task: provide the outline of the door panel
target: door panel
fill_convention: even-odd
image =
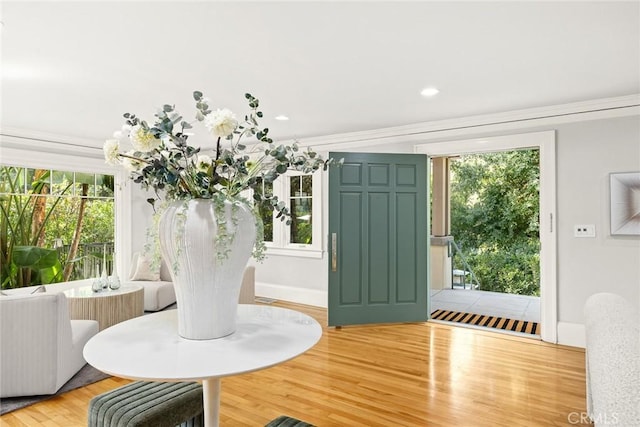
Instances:
[[[330,169],[329,176],[329,234],[336,234],[336,248],[330,239],[330,253],[335,252],[336,259],[329,262],[329,325],[416,321],[424,321],[428,319],[428,194],[428,158],[423,155],[395,154],[329,153],[332,158],[344,158],[344,166]]]
[[[388,304],[390,300],[388,283],[390,282],[390,261],[388,258],[388,249],[390,241],[389,222],[389,212],[390,206],[389,195],[385,193],[370,193],[368,209],[370,222],[368,231],[369,241],[369,246],[368,250],[369,254],[368,262],[369,270],[369,304],[382,303]]]
[[[338,235],[340,239],[336,241],[340,248],[337,254],[349,253],[348,259],[340,257],[337,264],[339,277],[341,282],[357,284],[354,286],[344,287],[340,287],[340,305],[347,305],[351,304],[358,305],[362,304],[361,283],[363,283],[362,272],[359,266],[362,258],[362,252],[359,242],[363,239],[360,227],[349,227],[348,224],[358,221],[361,216],[361,194],[355,193],[345,193],[340,195],[340,216],[343,224],[347,224],[346,228],[340,225]]]

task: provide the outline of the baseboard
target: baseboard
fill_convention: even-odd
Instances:
[[[274,284],[261,282],[256,282],[255,287],[256,296],[269,298],[308,305],[326,308],[328,298],[327,291],[315,290]]]
[[[558,322],[557,333],[557,339],[559,344],[583,348],[585,348],[586,344],[585,333],[585,326],[582,324],[566,322]]]

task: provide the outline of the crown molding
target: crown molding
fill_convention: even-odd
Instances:
[[[287,140],[281,142],[288,143],[296,142],[302,147],[312,147],[322,150],[343,149],[351,147],[373,146],[403,142],[427,142],[431,140],[467,135],[481,131],[496,131],[520,129],[528,127],[556,125],[562,123],[576,122],[634,115],[640,115],[640,93],[624,96],[607,98],[488,114],[464,117],[370,130],[306,138],[302,141]],[[102,157],[102,142],[89,138],[81,138],[23,129],[3,127],[0,131],[0,142],[2,146],[60,153],[65,153],[90,157]]]
[[[78,156],[97,158],[103,158],[102,147],[102,143],[89,138],[81,138],[47,133],[38,131],[7,127],[0,128],[0,145],[4,148],[11,148],[35,150],[41,152],[46,152],[66,154],[71,154]]]
[[[310,146],[323,150],[342,149],[353,147],[371,146],[404,142],[427,142],[431,140],[467,135],[481,131],[495,131],[521,129],[525,127],[546,126],[564,123],[594,120],[635,115],[640,115],[640,94],[631,95],[579,102],[511,111],[498,113],[472,116],[364,131],[308,138],[298,144],[302,146]]]

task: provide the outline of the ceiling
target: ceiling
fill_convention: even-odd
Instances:
[[[34,2],[1,1],[2,131],[18,129],[85,139],[87,144],[98,146],[122,125],[122,113],[132,112],[151,121],[158,106],[173,103],[188,120],[194,117],[192,90],[202,90],[215,108],[228,107],[242,117],[247,110],[243,94],[248,91],[260,99],[265,118],[261,124],[270,128],[273,139],[306,138],[581,101],[640,93],[640,2],[323,2],[125,2],[103,1],[69,2],[56,1]],[[433,85],[441,91],[432,98],[421,97],[420,90]],[[279,113],[291,118],[287,121],[274,121]]]

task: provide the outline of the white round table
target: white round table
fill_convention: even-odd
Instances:
[[[238,308],[237,331],[226,337],[210,340],[188,340],[177,335],[177,310],[169,310],[136,318],[116,325],[97,334],[84,347],[84,356],[88,363],[100,370],[115,376],[136,380],[157,381],[179,381],[202,380],[203,388],[205,427],[219,426],[220,378],[268,368],[291,359],[303,353],[315,345],[322,335],[322,328],[312,317],[296,311],[270,306],[240,304]]]

